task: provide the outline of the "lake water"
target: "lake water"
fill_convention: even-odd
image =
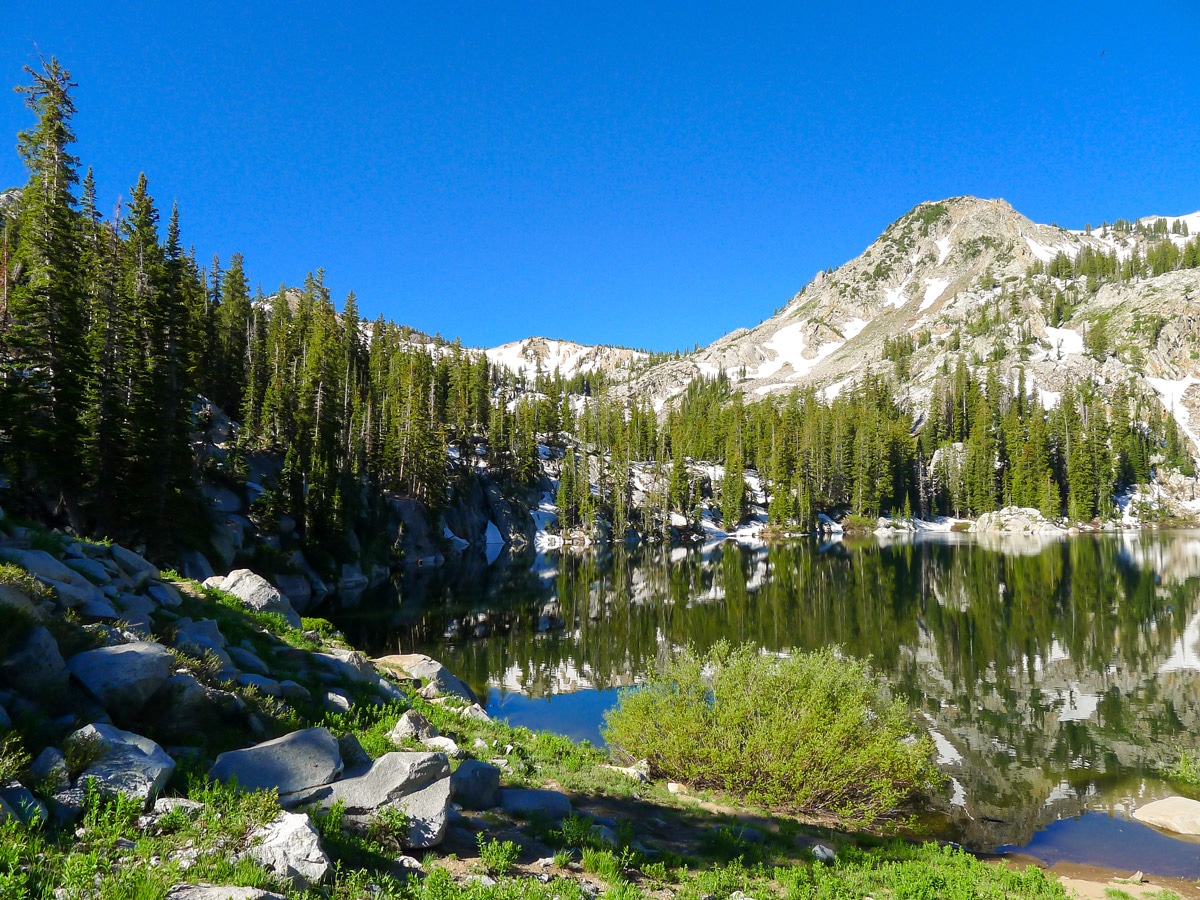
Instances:
[[[693,550],[647,547],[586,555],[472,557],[437,570],[414,570],[335,617],[352,642],[371,653],[429,652],[471,683],[492,713],[519,724],[599,742],[604,711],[616,703],[619,689],[636,684],[671,649],[692,643],[701,649],[722,638],[775,650],[839,645],[847,654],[870,658],[896,691],[912,703],[933,735],[950,785],[941,803],[959,840],[978,849],[1024,845],[1046,857],[1080,839],[1093,847],[1145,839],[1174,859],[1181,874],[1200,877],[1200,845],[1168,838],[1127,820],[1129,810],[1177,791],[1154,774],[1186,749],[1200,749],[1200,533],[1129,533],[1056,540],[945,535],[899,542],[823,543],[804,541],[750,549],[730,543]]]

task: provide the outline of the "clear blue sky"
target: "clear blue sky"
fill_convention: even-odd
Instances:
[[[322,266],[338,303],[353,288],[363,311],[488,346],[532,334],[667,349],[707,342],[773,313],[817,271],[854,257],[892,220],[920,201],[961,194],[1002,197],[1036,220],[1080,227],[1087,221],[1200,210],[1200,12],[1194,2],[976,4],[753,4],[415,3],[404,4],[40,3],[0,0],[0,83],[17,84],[37,51],[58,55],[77,80],[79,155],[95,169],[106,209],[145,171],[162,210],[179,200],[185,239],[204,261],[242,251],[251,279],[270,291]],[[0,93],[0,187],[24,183],[14,135],[30,121],[18,94]]]

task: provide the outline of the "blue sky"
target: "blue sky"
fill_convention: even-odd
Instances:
[[[856,256],[888,223],[922,200],[965,194],[1004,198],[1033,219],[1078,228],[1088,221],[1200,210],[1200,7],[1175,0],[1144,9],[1127,3],[963,4],[476,4],[28,3],[0,0],[0,80],[16,85],[38,52],[58,55],[76,79],[78,155],[94,166],[106,210],[145,172],[162,209],[178,199],[185,238],[203,260],[243,252],[251,279],[270,291],[322,266],[338,303],[353,288],[362,310],[475,345],[492,345],[532,334],[670,350],[702,344],[768,316],[820,270]],[[0,187],[24,183],[14,135],[30,121],[18,94],[0,93]]]

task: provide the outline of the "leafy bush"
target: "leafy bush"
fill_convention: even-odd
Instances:
[[[1167,772],[1167,776],[1172,780],[1194,787],[1200,787],[1200,752],[1183,750],[1177,762]]]
[[[765,656],[750,644],[734,649],[722,641],[706,657],[688,650],[669,661],[663,672],[645,686],[623,692],[616,708],[606,714],[604,730],[609,746],[631,759],[647,759],[653,776],[737,795],[755,803],[782,810],[835,816],[847,825],[863,825],[891,816],[906,799],[940,781],[928,736],[917,737],[909,711],[901,701],[890,699],[864,662],[840,658],[832,648],[785,657]]]
[[[486,840],[480,834],[478,841],[480,864],[486,874],[493,876],[503,876],[509,872],[519,856],[519,849],[512,841]]]

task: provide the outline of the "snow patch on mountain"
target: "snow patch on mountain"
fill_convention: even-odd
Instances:
[[[926,290],[922,301],[917,312],[923,312],[931,307],[941,296],[949,285],[949,279],[943,278],[930,278],[925,280]]]
[[[1200,440],[1191,428],[1190,411],[1183,403],[1184,396],[1193,385],[1200,384],[1200,379],[1188,374],[1182,379],[1172,380],[1157,378],[1147,378],[1146,381],[1156,390],[1165,408],[1174,418],[1179,427],[1193,443],[1196,447],[1200,448]]]
[[[646,358],[646,353],[626,348],[601,345],[584,345],[575,342],[534,337],[484,350],[490,363],[529,378],[535,377],[539,371],[548,375],[556,371],[564,378],[600,371],[611,372]]]

